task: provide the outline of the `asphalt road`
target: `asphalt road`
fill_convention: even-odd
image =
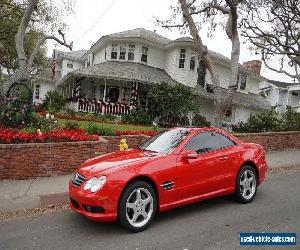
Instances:
[[[246,205],[239,204],[227,197],[214,199],[160,214],[159,214],[150,228],[142,233],[130,234],[122,230],[118,224],[110,223],[98,223],[90,221],[69,211],[58,212],[54,214],[49,214],[36,217],[22,218],[0,222],[0,249],[132,249],[241,249],[239,242],[239,232],[296,232],[298,243],[296,247],[288,247],[287,249],[300,249],[299,239],[300,231],[300,172],[295,172],[269,176],[266,182],[260,187],[255,200],[251,203]],[[285,249],[284,247],[270,247],[267,249]],[[261,249],[260,246],[254,249]]]

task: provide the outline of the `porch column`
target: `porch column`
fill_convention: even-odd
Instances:
[[[105,87],[104,90],[103,100],[105,103],[106,97],[106,93],[107,87],[106,78],[104,78]]]
[[[138,82],[132,82],[131,93],[130,102],[130,106],[137,106],[138,96]]]

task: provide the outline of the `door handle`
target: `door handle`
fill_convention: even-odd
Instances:
[[[224,161],[229,159],[229,157],[227,156],[223,156],[219,158],[220,161]]]

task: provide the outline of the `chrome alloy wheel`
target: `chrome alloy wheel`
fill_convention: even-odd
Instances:
[[[244,199],[248,200],[252,198],[256,191],[257,184],[256,181],[256,176],[254,172],[248,169],[244,171],[240,178],[240,190],[241,194]]]
[[[145,225],[150,219],[153,212],[153,198],[151,194],[147,189],[143,188],[137,188],[132,191],[128,198],[126,202],[126,216],[129,223],[134,227],[141,227]]]

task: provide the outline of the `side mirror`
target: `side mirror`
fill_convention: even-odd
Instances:
[[[197,159],[199,155],[196,151],[192,150],[187,150],[183,152],[183,159],[187,159],[185,160],[192,159]]]

